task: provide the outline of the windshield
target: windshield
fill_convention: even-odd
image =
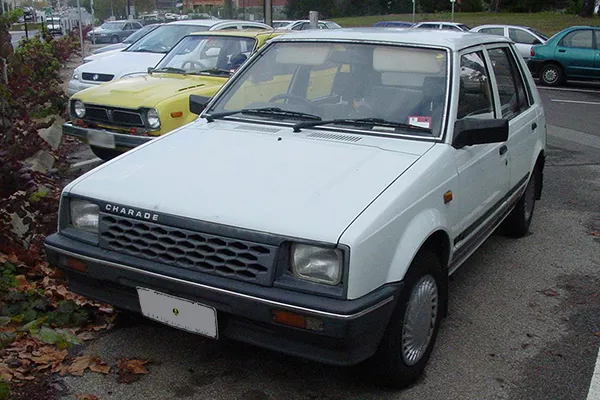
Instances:
[[[182,25],[171,25],[169,24],[160,26],[140,39],[126,50],[128,52],[140,52],[163,53],[168,53],[173,47],[178,42],[185,36],[191,33],[208,30],[208,26]]]
[[[124,22],[109,22],[101,25],[101,28],[105,30],[113,30],[111,31],[118,30],[122,30],[125,24]]]
[[[157,28],[157,26],[155,25],[149,25],[141,28],[133,33],[124,40],[123,39],[123,43],[134,43],[149,32]]]
[[[410,135],[418,135],[417,130],[400,127],[407,124],[430,130],[430,136],[439,136],[446,104],[448,58],[446,50],[368,44],[342,43],[279,42],[271,44],[252,65],[240,72],[225,93],[207,110],[207,114],[215,115],[228,112],[238,118],[247,118],[249,113],[234,114],[236,110],[263,109],[259,114],[253,112],[251,118],[259,118],[265,121],[283,121],[297,124],[298,118],[308,119],[303,113],[324,121],[345,120],[340,127],[349,128],[348,119],[362,119],[352,128]],[[382,122],[366,126],[365,120]]]
[[[185,38],[179,42],[167,56],[157,65],[156,70],[168,70],[168,72],[190,73],[190,74],[206,72],[208,74],[217,74],[221,75],[229,73],[236,70],[252,54],[256,41],[254,38],[245,37],[223,36],[215,36],[193,35]]]

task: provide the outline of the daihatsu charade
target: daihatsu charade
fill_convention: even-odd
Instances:
[[[190,108],[202,112],[197,120],[133,150],[89,172],[67,186],[62,194],[58,232],[46,240],[49,261],[67,272],[71,290],[185,330],[214,338],[227,337],[290,354],[340,366],[366,363],[387,385],[404,386],[421,375],[432,351],[441,319],[447,312],[449,276],[501,225],[505,234],[518,238],[528,232],[536,199],[540,199],[546,146],[546,125],[540,97],[525,64],[512,42],[500,36],[415,30],[343,29],[301,32],[276,38],[248,61],[207,105],[191,95]]]

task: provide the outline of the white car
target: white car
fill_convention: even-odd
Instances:
[[[536,201],[541,195],[546,145],[546,124],[541,99],[528,69],[512,42],[504,37],[471,33],[369,29],[315,30],[277,37],[244,64],[206,106],[206,98],[190,96],[190,111],[200,113],[199,119],[101,165],[68,185],[61,195],[58,232],[45,241],[49,262],[65,271],[72,291],[146,315],[163,323],[215,339],[227,337],[300,357],[338,365],[355,365],[367,360],[368,370],[393,387],[409,384],[423,373],[448,305],[448,278],[501,224],[505,234],[515,237],[527,235]]]
[[[123,51],[117,50],[108,55],[99,55],[95,60],[82,64],[75,69],[69,82],[67,92],[69,97],[82,90],[107,82],[125,77],[146,74],[149,67],[154,67],[175,44],[185,36],[193,32],[212,30],[235,29],[273,29],[268,25],[257,22],[230,20],[213,20],[204,19],[198,20],[176,21],[162,25],[149,33]]]
[[[461,23],[450,22],[436,21],[432,21],[430,22],[421,22],[416,24],[411,28],[420,29],[435,29],[455,31],[461,31],[466,32],[471,29],[466,25]]]
[[[532,46],[545,43],[548,39],[548,37],[536,30],[532,28],[524,26],[504,25],[481,25],[471,29],[472,32],[477,32],[481,33],[499,35],[507,37],[514,41],[518,50],[526,61],[530,57]]]
[[[310,20],[297,20],[295,21],[282,21],[282,24],[275,20],[273,26],[274,28],[290,30],[310,30]],[[326,21],[318,20],[318,29],[338,29],[342,26],[332,21]]]

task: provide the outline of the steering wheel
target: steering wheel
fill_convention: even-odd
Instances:
[[[194,66],[198,66],[201,70],[207,69],[207,67],[205,65],[198,61],[194,60],[188,60],[184,62],[183,62],[181,66],[181,68],[185,70],[186,68],[184,67],[188,64],[190,64],[190,67]]]
[[[269,102],[274,102],[282,99],[289,100],[293,100],[305,106],[312,112],[318,112],[318,107],[313,103],[309,100],[303,97],[294,94],[286,93],[281,93],[283,94],[276,95],[269,99]]]

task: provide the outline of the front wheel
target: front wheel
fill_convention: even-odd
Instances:
[[[113,36],[111,39],[111,43],[115,44],[118,43],[120,42],[118,41],[120,41],[118,36]]]
[[[94,154],[99,158],[105,161],[108,161],[116,157],[121,154],[119,151],[113,149],[109,149],[95,146],[90,146],[91,149]]]
[[[433,349],[447,301],[447,277],[437,256],[426,249],[422,249],[415,257],[405,279],[406,285],[401,294],[394,312],[377,351],[373,358],[367,361],[367,365],[378,381],[386,386],[401,388],[408,386],[420,377],[424,370]]]
[[[539,78],[541,82],[545,85],[550,86],[555,86],[562,82],[564,78],[562,69],[559,65],[553,64],[547,64],[542,67],[539,73]]]

